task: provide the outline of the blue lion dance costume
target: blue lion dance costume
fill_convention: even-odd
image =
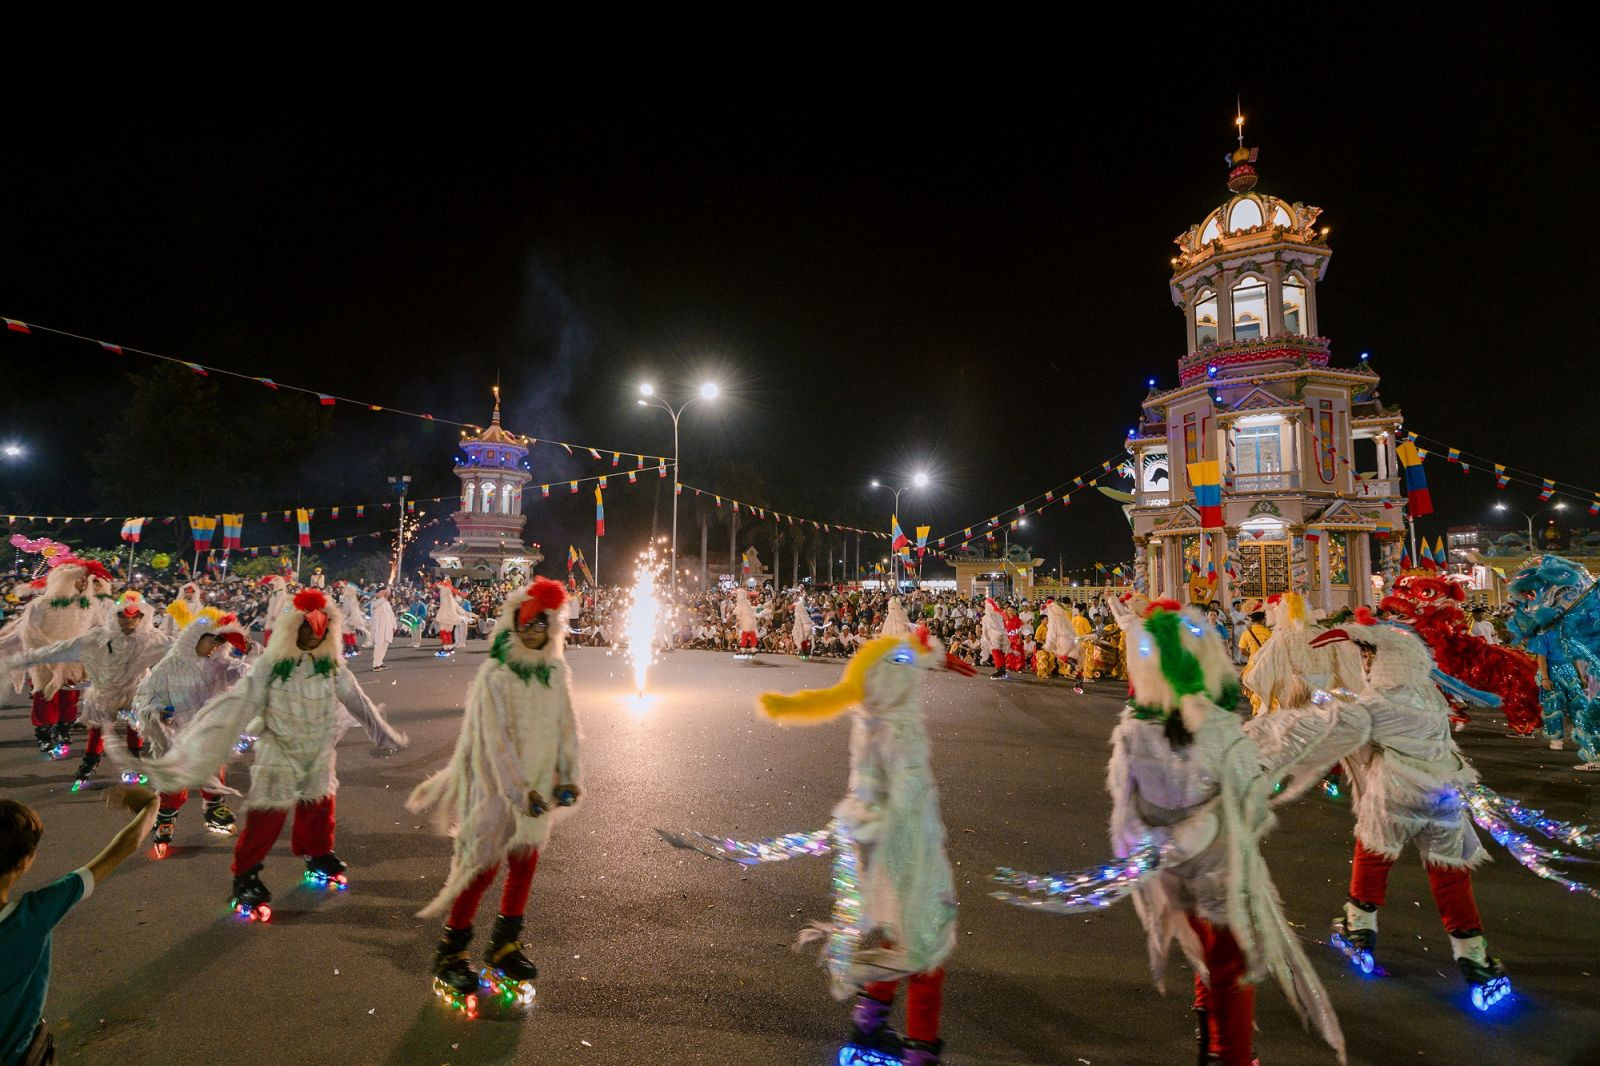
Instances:
[[[1580,664],[1590,677],[1600,680],[1600,599],[1594,579],[1580,566],[1555,554],[1533,556],[1511,581],[1514,611],[1507,624],[1514,642],[1541,659],[1541,701],[1545,732],[1555,748],[1564,738],[1568,723],[1583,762],[1579,769],[1600,771],[1600,702],[1589,696]]]

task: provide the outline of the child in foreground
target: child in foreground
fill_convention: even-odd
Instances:
[[[92,861],[44,887],[12,897],[12,888],[34,863],[44,824],[32,809],[14,800],[0,800],[0,1062],[22,1066],[48,1066],[56,1061],[53,1039],[42,1017],[50,973],[53,928],[73,907],[91,894],[97,884],[137,850],[157,813],[158,795],[143,788],[114,788],[107,793],[107,805],[132,812],[133,817]]]

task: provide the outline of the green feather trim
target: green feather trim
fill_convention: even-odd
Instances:
[[[1197,657],[1183,647],[1179,627],[1186,622],[1177,612],[1161,611],[1144,620],[1144,627],[1155,642],[1161,654],[1161,669],[1164,676],[1172,686],[1176,697],[1205,692],[1204,671]]]
[[[530,664],[519,661],[511,657],[509,646],[512,635],[511,630],[502,630],[496,637],[491,648],[491,657],[509,670],[524,683],[529,683],[536,675],[545,687],[549,687],[550,666],[546,664]]]
[[[274,662],[271,671],[273,680],[279,682],[287,682],[292,675],[297,661],[292,658],[284,658]]]
[[[62,608],[74,606],[85,609],[91,607],[91,600],[84,596],[67,596],[51,599],[47,605],[54,608]]]
[[[338,666],[332,657],[324,657],[322,658],[314,658],[312,661],[313,671],[316,676],[326,677],[334,674]]]

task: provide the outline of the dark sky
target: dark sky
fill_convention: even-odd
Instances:
[[[1367,350],[1413,430],[1517,467],[1600,487],[1592,387],[1597,105],[1591,72],[1564,28],[1486,8],[1462,29],[1353,25],[1222,62],[1164,43],[1037,57],[897,61],[860,52],[799,74],[787,65],[677,92],[673,79],[542,81],[521,97],[460,92],[431,98],[426,114],[298,100],[295,120],[229,121],[234,103],[194,96],[147,111],[60,113],[15,130],[0,178],[0,314],[394,406],[482,421],[496,372],[505,383],[508,425],[521,432],[654,453],[671,448],[667,418],[632,402],[644,376],[668,391],[714,375],[728,396],[684,417],[684,480],[712,488],[716,462],[749,461],[762,477],[760,504],[842,522],[874,515],[864,482],[929,469],[937,489],[901,512],[940,531],[983,519],[1116,453],[1152,377],[1172,385],[1184,330],[1167,291],[1172,238],[1222,201],[1235,93],[1243,97],[1248,143],[1261,147],[1261,191],[1323,206],[1334,256],[1317,303],[1338,362]],[[101,511],[83,463],[129,392],[124,362],[85,346],[0,333],[10,398],[3,435],[28,445],[27,460],[0,468],[0,501],[7,510]],[[1089,494],[1034,521],[1028,541],[1070,567],[1129,555],[1125,521],[1111,501]],[[453,490],[451,435],[390,415],[338,408],[331,431],[353,451],[407,437],[423,494]],[[257,499],[248,470],[240,471],[240,509],[381,500],[387,490],[329,462],[300,473],[301,499]],[[1430,465],[1438,528],[1486,514],[1493,480]],[[589,496],[529,503],[529,535],[556,549],[592,533]],[[653,475],[608,496],[609,551],[648,533],[657,486]],[[538,448],[534,482],[592,471]],[[255,386],[224,384],[222,410]],[[1535,492],[1514,486],[1505,498],[1528,507]]]

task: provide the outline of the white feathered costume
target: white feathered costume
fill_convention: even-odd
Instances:
[[[441,581],[437,586],[439,597],[438,609],[435,618],[435,623],[439,634],[449,631],[453,634],[456,629],[463,628],[473,621],[475,616],[461,606],[459,594],[448,581]],[[461,639],[465,639],[464,632]]]
[[[1005,654],[1009,651],[1009,643],[1006,637],[1004,616],[993,598],[986,598],[984,615],[981,626],[980,654],[982,662],[987,665],[993,663],[993,653],[997,651],[1001,654],[1003,664]]]
[[[860,939],[844,972],[834,974],[833,995],[843,1001],[863,983],[930,972],[942,966],[956,945],[957,900],[922,712],[922,689],[925,670],[950,664],[941,646],[921,632],[909,639],[880,636],[868,642],[852,657],[839,684],[829,689],[762,697],[763,709],[780,724],[826,722],[853,705],[848,792],[832,812],[843,830],[859,845]],[[815,939],[818,928],[802,934],[802,943]]]
[[[117,603],[121,610],[139,618],[133,633],[124,633],[115,615],[80,636],[46,645],[10,660],[0,671],[46,663],[80,663],[90,686],[82,704],[81,720],[88,726],[109,727],[117,723],[119,712],[133,706],[136,691],[142,678],[163,656],[171,643],[170,639],[156,630],[151,620],[153,611],[137,592],[129,590]]]
[[[1198,975],[1207,978],[1205,951],[1187,918],[1191,913],[1230,930],[1246,961],[1245,981],[1253,983],[1272,973],[1293,1005],[1343,1059],[1343,1038],[1327,995],[1288,925],[1259,845],[1276,821],[1268,806],[1275,777],[1263,771],[1256,744],[1245,733],[1236,712],[1237,682],[1229,652],[1213,628],[1192,611],[1176,612],[1162,603],[1143,619],[1125,617],[1132,698],[1112,736],[1107,785],[1112,801],[1110,840],[1116,855],[1127,858],[1149,838],[1168,846],[1163,869],[1133,890],[1135,906],[1146,930],[1149,959],[1156,985],[1162,988],[1170,943],[1176,939]]]
[[[1282,705],[1296,680],[1303,680],[1314,689],[1331,690],[1341,688],[1357,691],[1363,686],[1360,653],[1347,641],[1313,648],[1312,641],[1322,632],[1311,627],[1304,599],[1296,593],[1290,592],[1274,598],[1268,605],[1273,614],[1271,635],[1256,653],[1242,675],[1242,682],[1260,701],[1260,713],[1267,713]]]
[[[812,622],[804,593],[798,593],[794,603],[794,616],[791,631],[795,655],[807,654],[812,638]]]
[[[1072,623],[1071,613],[1058,601],[1052,600],[1046,607],[1046,634],[1043,648],[1063,664],[1074,655],[1077,644],[1077,639]]]
[[[183,600],[168,605],[167,618],[180,627],[176,637],[166,643],[164,653],[137,688],[132,705],[138,727],[154,757],[168,753],[205,704],[227,691],[249,669],[246,661],[220,649],[203,658],[196,653],[199,640],[207,635],[231,642],[236,649],[248,648],[233,617],[208,607],[189,617]],[[211,765],[210,772],[227,762],[226,752]],[[229,745],[239,737],[236,731]]]
[[[898,596],[891,596],[888,602],[882,627],[880,631],[880,636],[890,636],[903,638],[910,635],[912,627],[908,616]]]
[[[0,632],[0,648],[9,655],[27,654],[81,636],[95,625],[97,609],[89,590],[91,575],[106,573],[99,563],[67,556],[52,561],[52,568],[44,580],[44,586]],[[85,678],[84,665],[75,661],[40,662],[28,668],[14,667],[9,671],[12,684],[18,693],[25,692],[31,682],[33,692],[45,699],[53,697],[61,688],[77,684]]]
[[[408,739],[392,728],[340,658],[341,634],[339,613],[318,589],[306,589],[295,595],[289,610],[274,620],[272,638],[238,683],[203,706],[166,755],[142,764],[158,788],[168,792],[203,782],[225,761],[248,724],[257,738],[247,806],[252,809],[293,809],[298,802],[322,799],[338,792],[335,747],[353,719],[381,749],[405,748]],[[310,651],[301,650],[296,642],[303,621],[324,625],[320,640]]]
[[[756,607],[752,600],[753,593],[740,589],[736,589],[734,595],[734,603],[733,607],[736,624],[741,636],[746,633],[754,635],[757,631],[758,624]]]
[[[456,837],[450,871],[442,890],[417,916],[430,918],[444,913],[478,874],[501,862],[508,853],[543,847],[551,831],[553,813],[529,814],[528,793],[533,790],[553,806],[558,786],[578,784],[579,740],[572,704],[569,672],[565,659],[564,590],[559,583],[542,578],[507,597],[499,613],[488,656],[472,682],[457,743],[449,765],[431,776],[411,793],[406,806],[411,811],[432,811],[437,826]],[[536,652],[525,647],[514,632],[519,611],[543,611],[549,624],[547,643]]]
[[[370,632],[366,617],[361,605],[360,597],[354,585],[348,582],[342,582],[338,594],[338,604],[344,625],[345,632],[352,633],[364,639],[364,643],[370,644]]]
[[[1475,867],[1489,858],[1463,806],[1459,790],[1478,781],[1477,772],[1459,751],[1452,736],[1449,705],[1432,678],[1433,659],[1426,645],[1410,631],[1378,621],[1363,608],[1353,620],[1318,637],[1320,644],[1355,642],[1374,648],[1375,655],[1358,697],[1352,702],[1336,698],[1308,708],[1282,710],[1251,722],[1251,731],[1267,760],[1286,767],[1302,787],[1284,793],[1288,797],[1315,783],[1328,768],[1341,759],[1351,780],[1356,839],[1368,850],[1395,860],[1408,842],[1415,842],[1426,863],[1446,867]]]

